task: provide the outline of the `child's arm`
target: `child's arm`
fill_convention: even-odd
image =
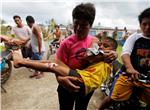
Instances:
[[[14,66],[15,68],[24,67],[31,68],[39,71],[48,72],[52,72],[59,76],[62,75],[60,76],[65,76],[69,75],[70,68],[66,67],[63,66],[55,63],[47,63],[43,62],[45,63],[41,62],[39,62],[32,60],[21,59],[17,60],[14,60]]]
[[[54,63],[50,63],[50,61],[46,62],[46,61],[41,62],[39,61],[40,62],[33,60],[23,59],[20,54],[19,54],[15,51],[14,50],[13,55],[14,67],[17,68],[22,67],[26,67],[34,69],[39,71],[48,72],[54,72],[56,75],[61,76],[59,75],[64,76],[70,75],[69,74],[70,68],[61,62],[56,63],[58,64]]]
[[[126,68],[126,72],[134,79],[138,79],[138,77],[140,73],[136,70],[134,68],[131,63],[130,55],[126,54],[125,54],[121,56],[123,63],[124,64]]]
[[[13,38],[7,37],[9,36],[0,35],[0,41],[2,42],[3,41],[8,42]]]
[[[99,54],[95,56],[87,56],[87,58],[86,58],[89,63],[91,64],[96,63],[102,61],[104,61],[104,56],[101,54]]]

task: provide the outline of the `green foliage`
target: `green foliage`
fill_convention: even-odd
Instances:
[[[1,26],[6,23],[6,21],[2,19],[0,19],[0,22]]]
[[[122,46],[120,45],[119,44],[117,49],[118,57],[118,61],[122,63],[121,57],[120,57],[122,49]]]
[[[1,28],[1,33],[0,34],[6,35],[7,33],[7,27],[2,25],[1,24],[0,30]]]

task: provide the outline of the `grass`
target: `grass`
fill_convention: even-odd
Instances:
[[[118,61],[122,63],[121,57],[120,57],[122,49],[122,46],[120,45],[119,44],[117,49],[118,57]]]

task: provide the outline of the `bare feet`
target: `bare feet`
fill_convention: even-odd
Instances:
[[[28,68],[29,73],[30,72],[34,72],[34,70],[30,68]]]
[[[12,51],[13,60],[19,59],[23,59],[23,57],[21,51],[22,50],[16,50]]]
[[[44,77],[44,73],[42,72],[35,72],[34,74],[29,76],[29,78],[33,78],[36,77],[34,78],[39,79],[43,77]]]
[[[39,73],[35,73],[31,75],[30,74],[29,78],[33,78],[39,75],[37,74]]]
[[[14,66],[15,68],[19,68],[20,67],[19,62],[23,61],[23,58],[19,51],[18,50],[16,51],[12,51],[13,61]]]
[[[19,60],[14,60],[13,63],[14,67],[17,68],[21,67],[19,64]]]
[[[39,76],[36,76],[36,79],[40,79],[40,78],[44,77],[44,73],[43,72],[39,72],[41,73],[37,75]]]

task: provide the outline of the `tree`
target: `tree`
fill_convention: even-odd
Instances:
[[[50,35],[49,35],[54,29],[56,25],[56,22],[54,18],[53,17],[50,21],[46,21],[46,25],[48,22],[48,27],[45,33],[45,37],[44,35],[45,38],[43,39],[47,40],[48,39]]]
[[[2,19],[0,19],[0,34],[6,34],[7,32],[7,27],[3,25],[6,24],[6,21]]]
[[[6,21],[2,19],[0,19],[0,23],[2,27],[4,24],[6,24]]]

